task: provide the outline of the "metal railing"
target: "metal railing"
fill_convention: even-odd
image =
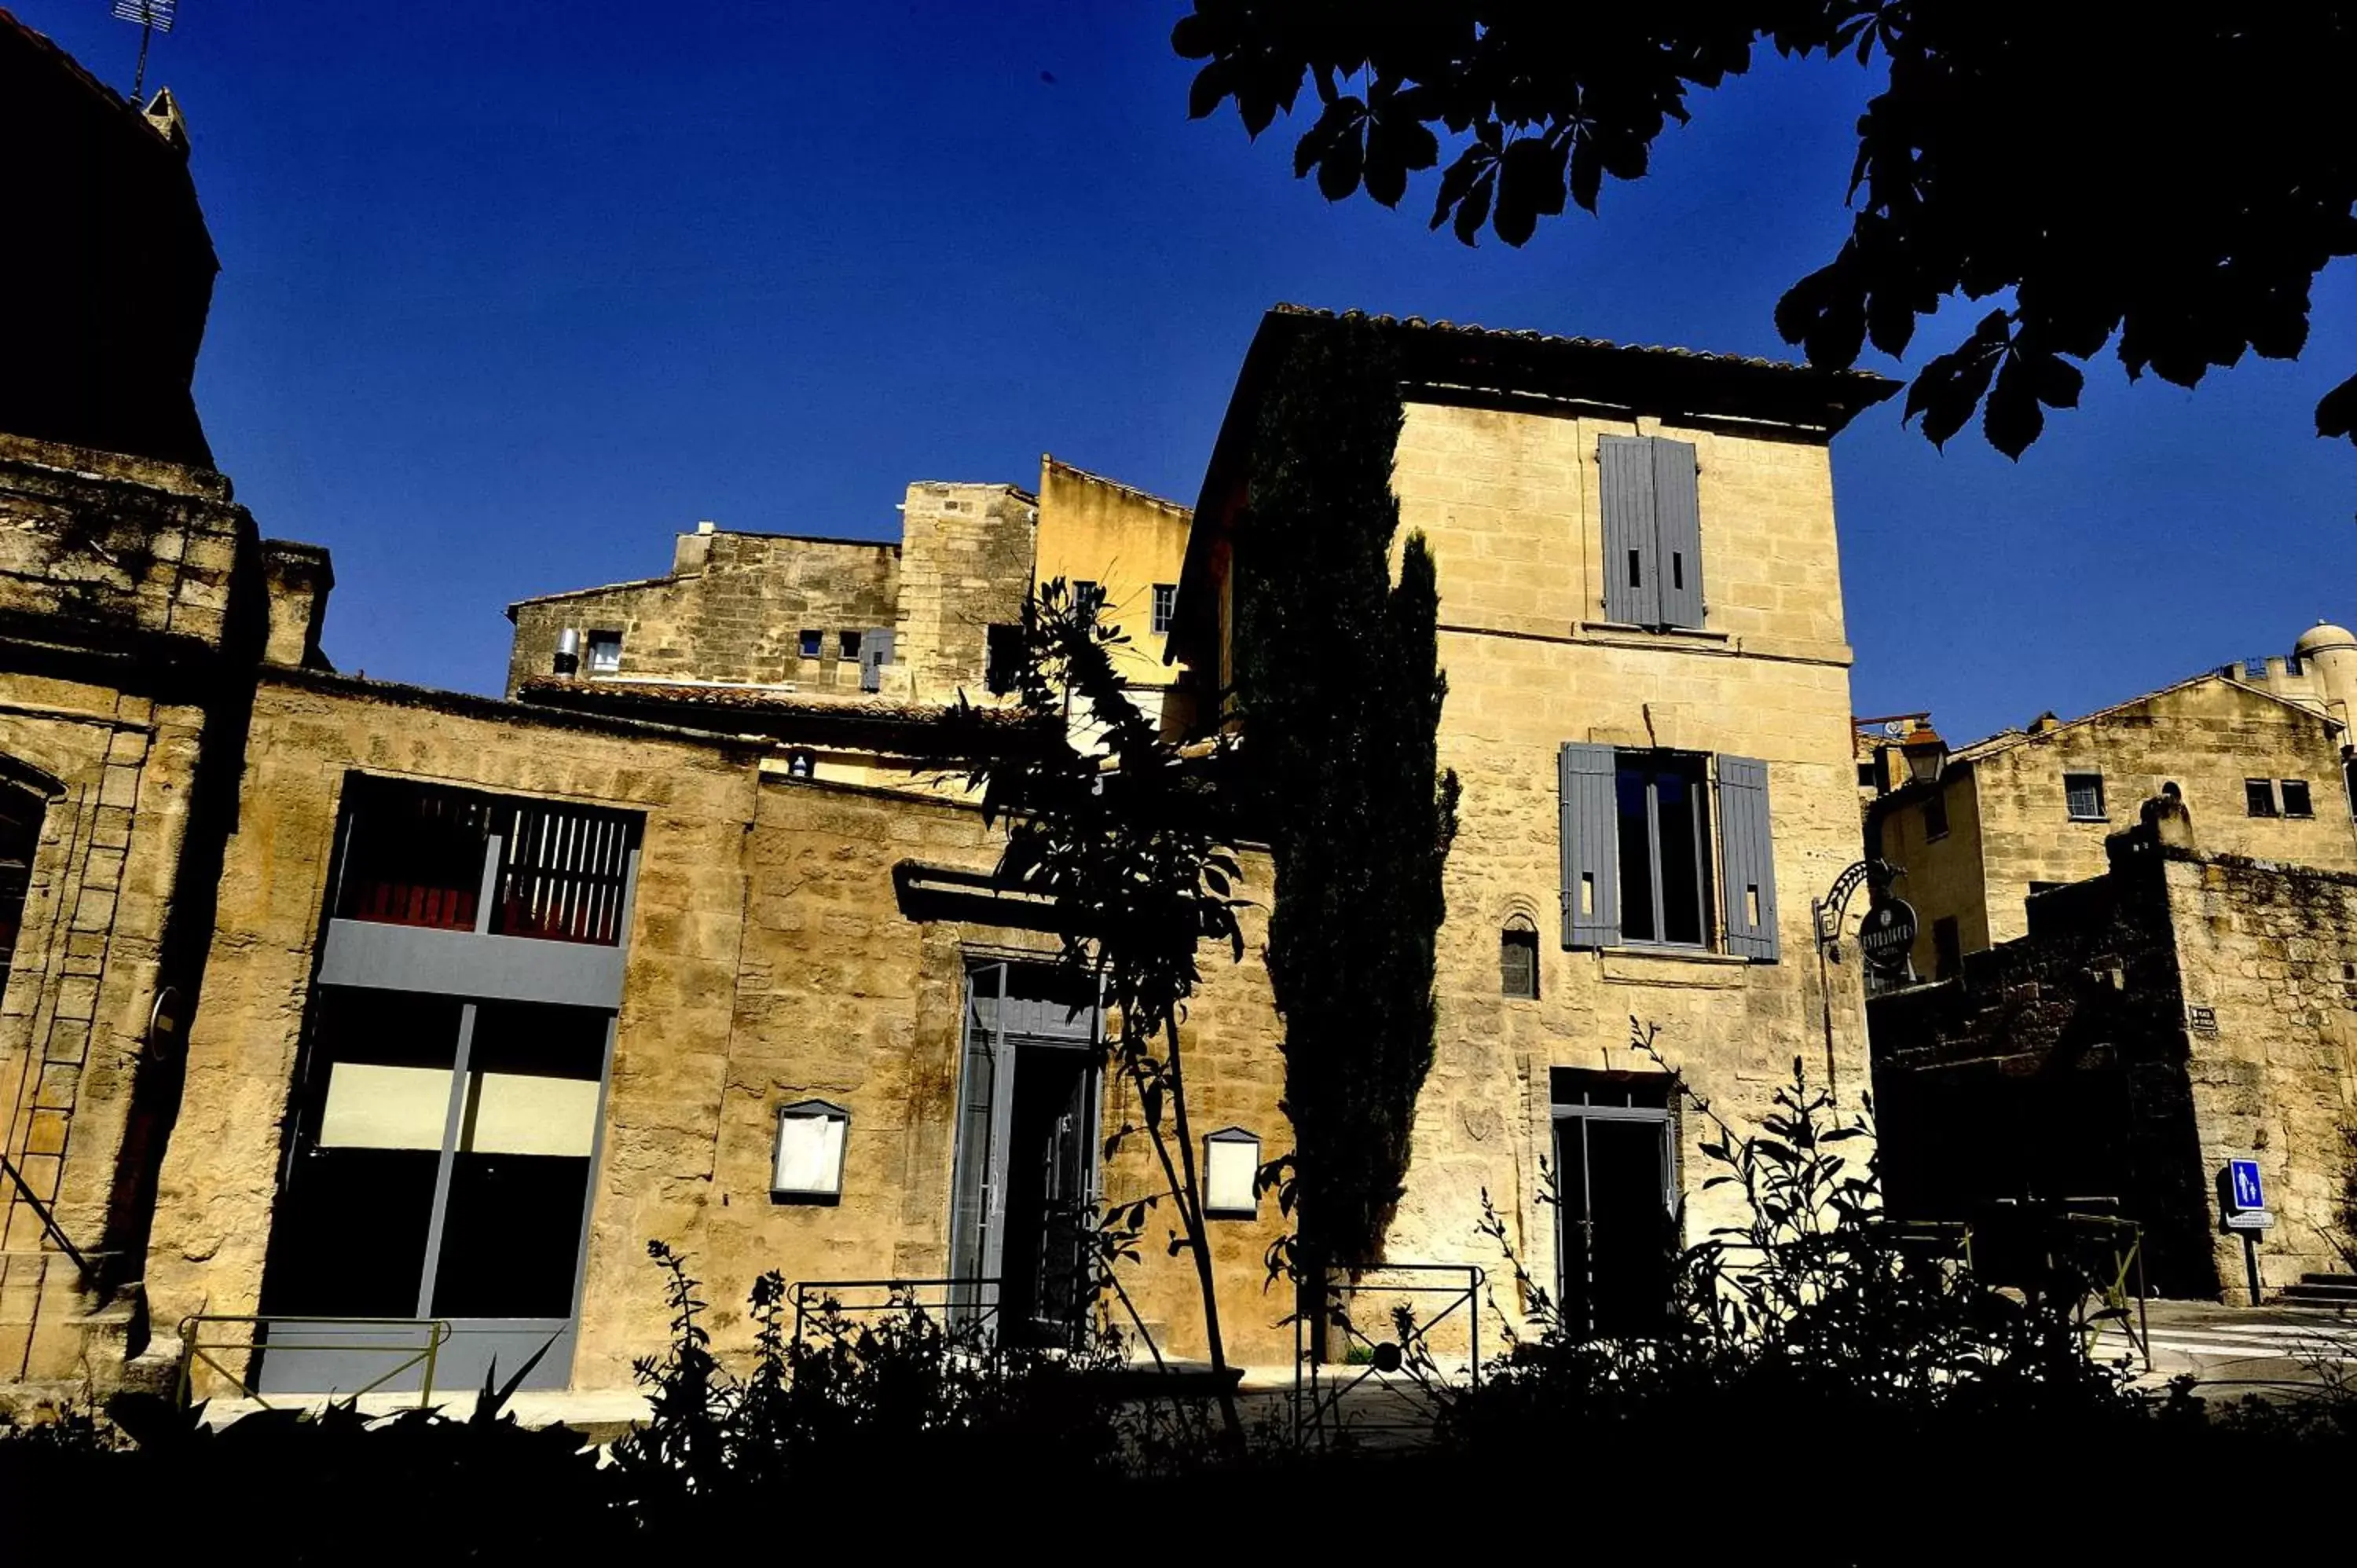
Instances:
[[[63,1232],[48,1204],[35,1193],[19,1170],[4,1153],[0,1153],[0,1175],[5,1175],[14,1185],[18,1198],[30,1208],[45,1232],[57,1248],[73,1262],[85,1288],[93,1288],[99,1281],[88,1259]],[[5,1213],[5,1202],[0,1202],[0,1213]]]
[[[382,1374],[356,1390],[337,1391],[355,1400],[383,1386],[414,1368],[422,1368],[419,1407],[430,1404],[439,1351],[453,1335],[448,1320],[419,1318],[197,1314],[180,1319],[181,1353],[177,1383],[177,1399],[183,1405],[188,1404],[199,1363],[228,1381],[239,1395],[271,1409],[268,1400],[247,1381],[247,1376],[224,1364],[212,1352],[244,1351],[250,1369],[253,1354],[373,1353],[402,1358]],[[300,1326],[350,1332],[355,1337],[327,1342],[307,1340],[274,1341],[267,1336],[271,1327]],[[357,1337],[367,1328],[423,1330],[425,1343],[414,1346]],[[250,1330],[242,1339],[208,1339],[205,1329],[214,1325],[243,1325]]]
[[[915,1311],[937,1317],[953,1326],[988,1332],[998,1314],[1002,1283],[998,1278],[877,1279],[798,1282],[790,1289],[793,1310],[793,1343],[802,1342],[807,1320],[814,1316],[858,1317],[881,1316],[897,1311]]]
[[[1419,1438],[1429,1434],[1446,1400],[1460,1385],[1473,1391],[1480,1384],[1480,1294],[1487,1275],[1478,1264],[1383,1264],[1355,1280],[1327,1284],[1322,1319],[1328,1343],[1313,1344],[1320,1326],[1307,1311],[1295,1313],[1295,1440],[1322,1442],[1345,1434]],[[1452,1371],[1435,1351],[1435,1336],[1462,1326],[1464,1361]],[[1342,1354],[1339,1365],[1329,1359],[1338,1342]]]

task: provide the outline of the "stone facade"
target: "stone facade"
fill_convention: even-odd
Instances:
[[[1939,922],[1954,922],[1950,957],[2010,940],[2029,930],[2027,901],[2043,888],[2087,879],[2105,870],[2104,840],[2146,800],[2172,787],[2202,826],[2205,845],[2223,854],[2357,872],[2357,831],[2341,782],[2344,730],[2315,706],[2211,673],[2068,723],[2046,719],[1954,752],[1936,783],[1909,784],[1877,800],[1867,811],[1869,844],[1904,872],[1892,886],[1920,917],[1914,970],[1925,979],[1941,976]],[[2255,779],[2268,789],[2269,813],[2254,813],[2248,788]],[[2287,780],[2304,789],[2305,803],[2284,789]]]
[[[2145,824],[2110,836],[2107,872],[2031,900],[2026,934],[1965,958],[1960,977],[1878,997],[1870,1005],[1877,1086],[1892,1206],[1910,1217],[1974,1219],[2001,1203],[2031,1200],[2130,1219],[2142,1226],[2148,1278],[2161,1294],[2248,1299],[2242,1243],[2220,1226],[2219,1179],[2230,1158],[2257,1158],[2276,1221],[2258,1247],[2266,1286],[2337,1266],[2329,1240],[2348,1156],[2343,1133],[2357,1116],[2357,874],[2269,863],[2207,848],[2207,822],[2173,803],[2154,802]]]
[[[1477,1233],[1486,1191],[1537,1279],[1556,1277],[1558,1209],[1542,1193],[1541,1166],[1557,1165],[1552,1070],[1650,1071],[1628,1048],[1631,1017],[1660,1026],[1662,1049],[1717,1107],[1738,1122],[1760,1115],[1797,1059],[1852,1105],[1866,1084],[1866,1038],[1856,963],[1833,967],[1824,990],[1810,933],[1810,900],[1858,854],[1848,675],[1827,442],[1846,415],[1775,407],[1781,423],[1734,421],[1742,395],[1705,356],[1677,365],[1692,379],[1666,388],[1652,380],[1663,362],[1577,353],[1571,371],[1509,336],[1400,324],[1391,328],[1406,359],[1405,415],[1394,466],[1403,533],[1423,532],[1437,565],[1441,662],[1449,682],[1438,751],[1461,781],[1460,828],[1446,870],[1448,917],[1438,936],[1437,1058],[1418,1105],[1412,1164],[1388,1251],[1394,1261],[1501,1264]],[[1726,887],[1717,881],[1706,943],[1567,945],[1560,760],[1566,741],[1706,759],[1715,800],[1727,757],[1763,762],[1770,803],[1775,957],[1765,962],[1728,950]],[[1697,628],[1647,628],[1612,622],[1606,611],[1599,437],[1656,435],[1695,447],[1707,613]],[[1183,650],[1200,669],[1228,669],[1203,643],[1226,640],[1235,546],[1200,521],[1235,516],[1244,475],[1215,457],[1181,593]],[[1724,1197],[1704,1191],[1699,1127],[1683,1127],[1671,1157],[1689,1236],[1727,1219]],[[1537,997],[1501,995],[1501,943],[1511,929],[1536,931]],[[1248,368],[1222,442],[1232,466],[1254,415],[1255,370]],[[1254,352],[1322,317],[1272,316]],[[1570,381],[1560,402],[1531,395]],[[1882,384],[1867,380],[1853,390],[1870,402]]]
[[[646,822],[585,1269],[574,1386],[625,1386],[631,1359],[662,1342],[665,1317],[645,1243],[659,1238],[687,1252],[704,1283],[722,1348],[742,1351],[746,1292],[770,1268],[795,1280],[941,1277],[949,1272],[947,1223],[965,961],[975,953],[1052,953],[1052,940],[1017,929],[911,916],[895,891],[895,868],[910,861],[980,873],[996,864],[997,843],[972,806],[774,777],[757,768],[761,745],[659,733],[642,725],[290,671],[267,677],[255,701],[245,808],[221,879],[206,1001],[188,1047],[186,1100],[158,1194],[145,1289],[156,1318],[257,1310],[281,1146],[308,1009],[340,790],[351,770],[641,811]],[[1203,1129],[1241,1122],[1273,1131],[1277,1119],[1264,978],[1254,965],[1213,964],[1189,1045],[1195,1113]],[[779,1106],[815,1096],[851,1113],[842,1202],[817,1208],[772,1200],[769,1167]],[[1232,1346],[1241,1356],[1280,1359],[1289,1340],[1259,1287],[1259,1260],[1277,1225],[1273,1202],[1257,1220],[1217,1223]],[[1152,1246],[1129,1289],[1170,1354],[1200,1353],[1190,1273]],[[1144,1149],[1135,1146],[1101,1177],[1114,1202],[1153,1191]]]
[[[88,1373],[102,1381],[134,1316],[154,1158],[168,1122],[167,1086],[199,978],[213,849],[242,744],[242,705],[270,619],[262,541],[220,475],[165,463],[0,436],[0,751],[12,817],[37,822],[23,874],[24,900],[0,1014],[0,1093],[7,1108],[5,1152],[22,1181],[6,1184],[0,1268],[0,1378]]]
[[[691,681],[859,693],[859,639],[868,630],[895,625],[902,552],[890,543],[718,531],[706,526],[676,539],[673,571],[665,577],[578,590],[520,601],[507,612],[515,626],[506,692],[514,697],[527,680],[560,673],[599,679]],[[576,670],[558,670],[559,637],[571,629],[583,642]],[[618,646],[612,669],[592,665],[592,646],[610,638]]]

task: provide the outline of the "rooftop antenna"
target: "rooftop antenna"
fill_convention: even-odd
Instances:
[[[133,97],[135,105],[144,100],[144,78],[152,37],[158,32],[168,34],[172,29],[177,0],[113,0],[112,12],[116,18],[138,23],[143,29]]]

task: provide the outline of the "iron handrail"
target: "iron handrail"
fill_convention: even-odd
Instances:
[[[977,1321],[996,1315],[1004,1280],[991,1277],[939,1277],[935,1278],[890,1278],[797,1282],[790,1288],[794,1310],[793,1341],[800,1343],[806,1318],[813,1308],[831,1303],[838,1309],[850,1312],[886,1311],[904,1302],[921,1310],[931,1305],[944,1311],[962,1309],[973,1310]],[[931,1304],[914,1299],[914,1293],[923,1290],[955,1290],[960,1288],[988,1289],[987,1302],[978,1295],[972,1302],[945,1301]],[[888,1292],[884,1300],[872,1302],[846,1302],[840,1299],[842,1292]]]
[[[59,1226],[48,1204],[36,1195],[19,1170],[4,1153],[0,1153],[0,1171],[12,1180],[23,1200],[32,1208],[44,1231],[57,1246],[75,1265],[85,1288],[95,1288],[97,1278],[88,1260]]]
[[[349,1394],[355,1401],[414,1367],[423,1366],[420,1408],[430,1403],[439,1350],[454,1335],[448,1319],[285,1315],[193,1314],[181,1318],[179,1327],[182,1348],[177,1391],[178,1402],[185,1407],[192,1391],[194,1369],[199,1361],[227,1380],[241,1396],[253,1400],[264,1408],[275,1408],[242,1377],[208,1352],[214,1350],[407,1353],[405,1359]],[[378,1327],[425,1329],[425,1342],[421,1348],[364,1339],[349,1342],[272,1342],[265,1337],[206,1342],[201,1337],[201,1325],[239,1325],[263,1329],[281,1325],[318,1326],[336,1329]]]

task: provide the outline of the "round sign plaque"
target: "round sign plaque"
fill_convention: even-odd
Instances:
[[[1905,901],[1894,898],[1871,908],[1863,920],[1859,940],[1861,950],[1867,964],[1885,973],[1898,973],[1904,969],[1919,931],[1916,912]]]

